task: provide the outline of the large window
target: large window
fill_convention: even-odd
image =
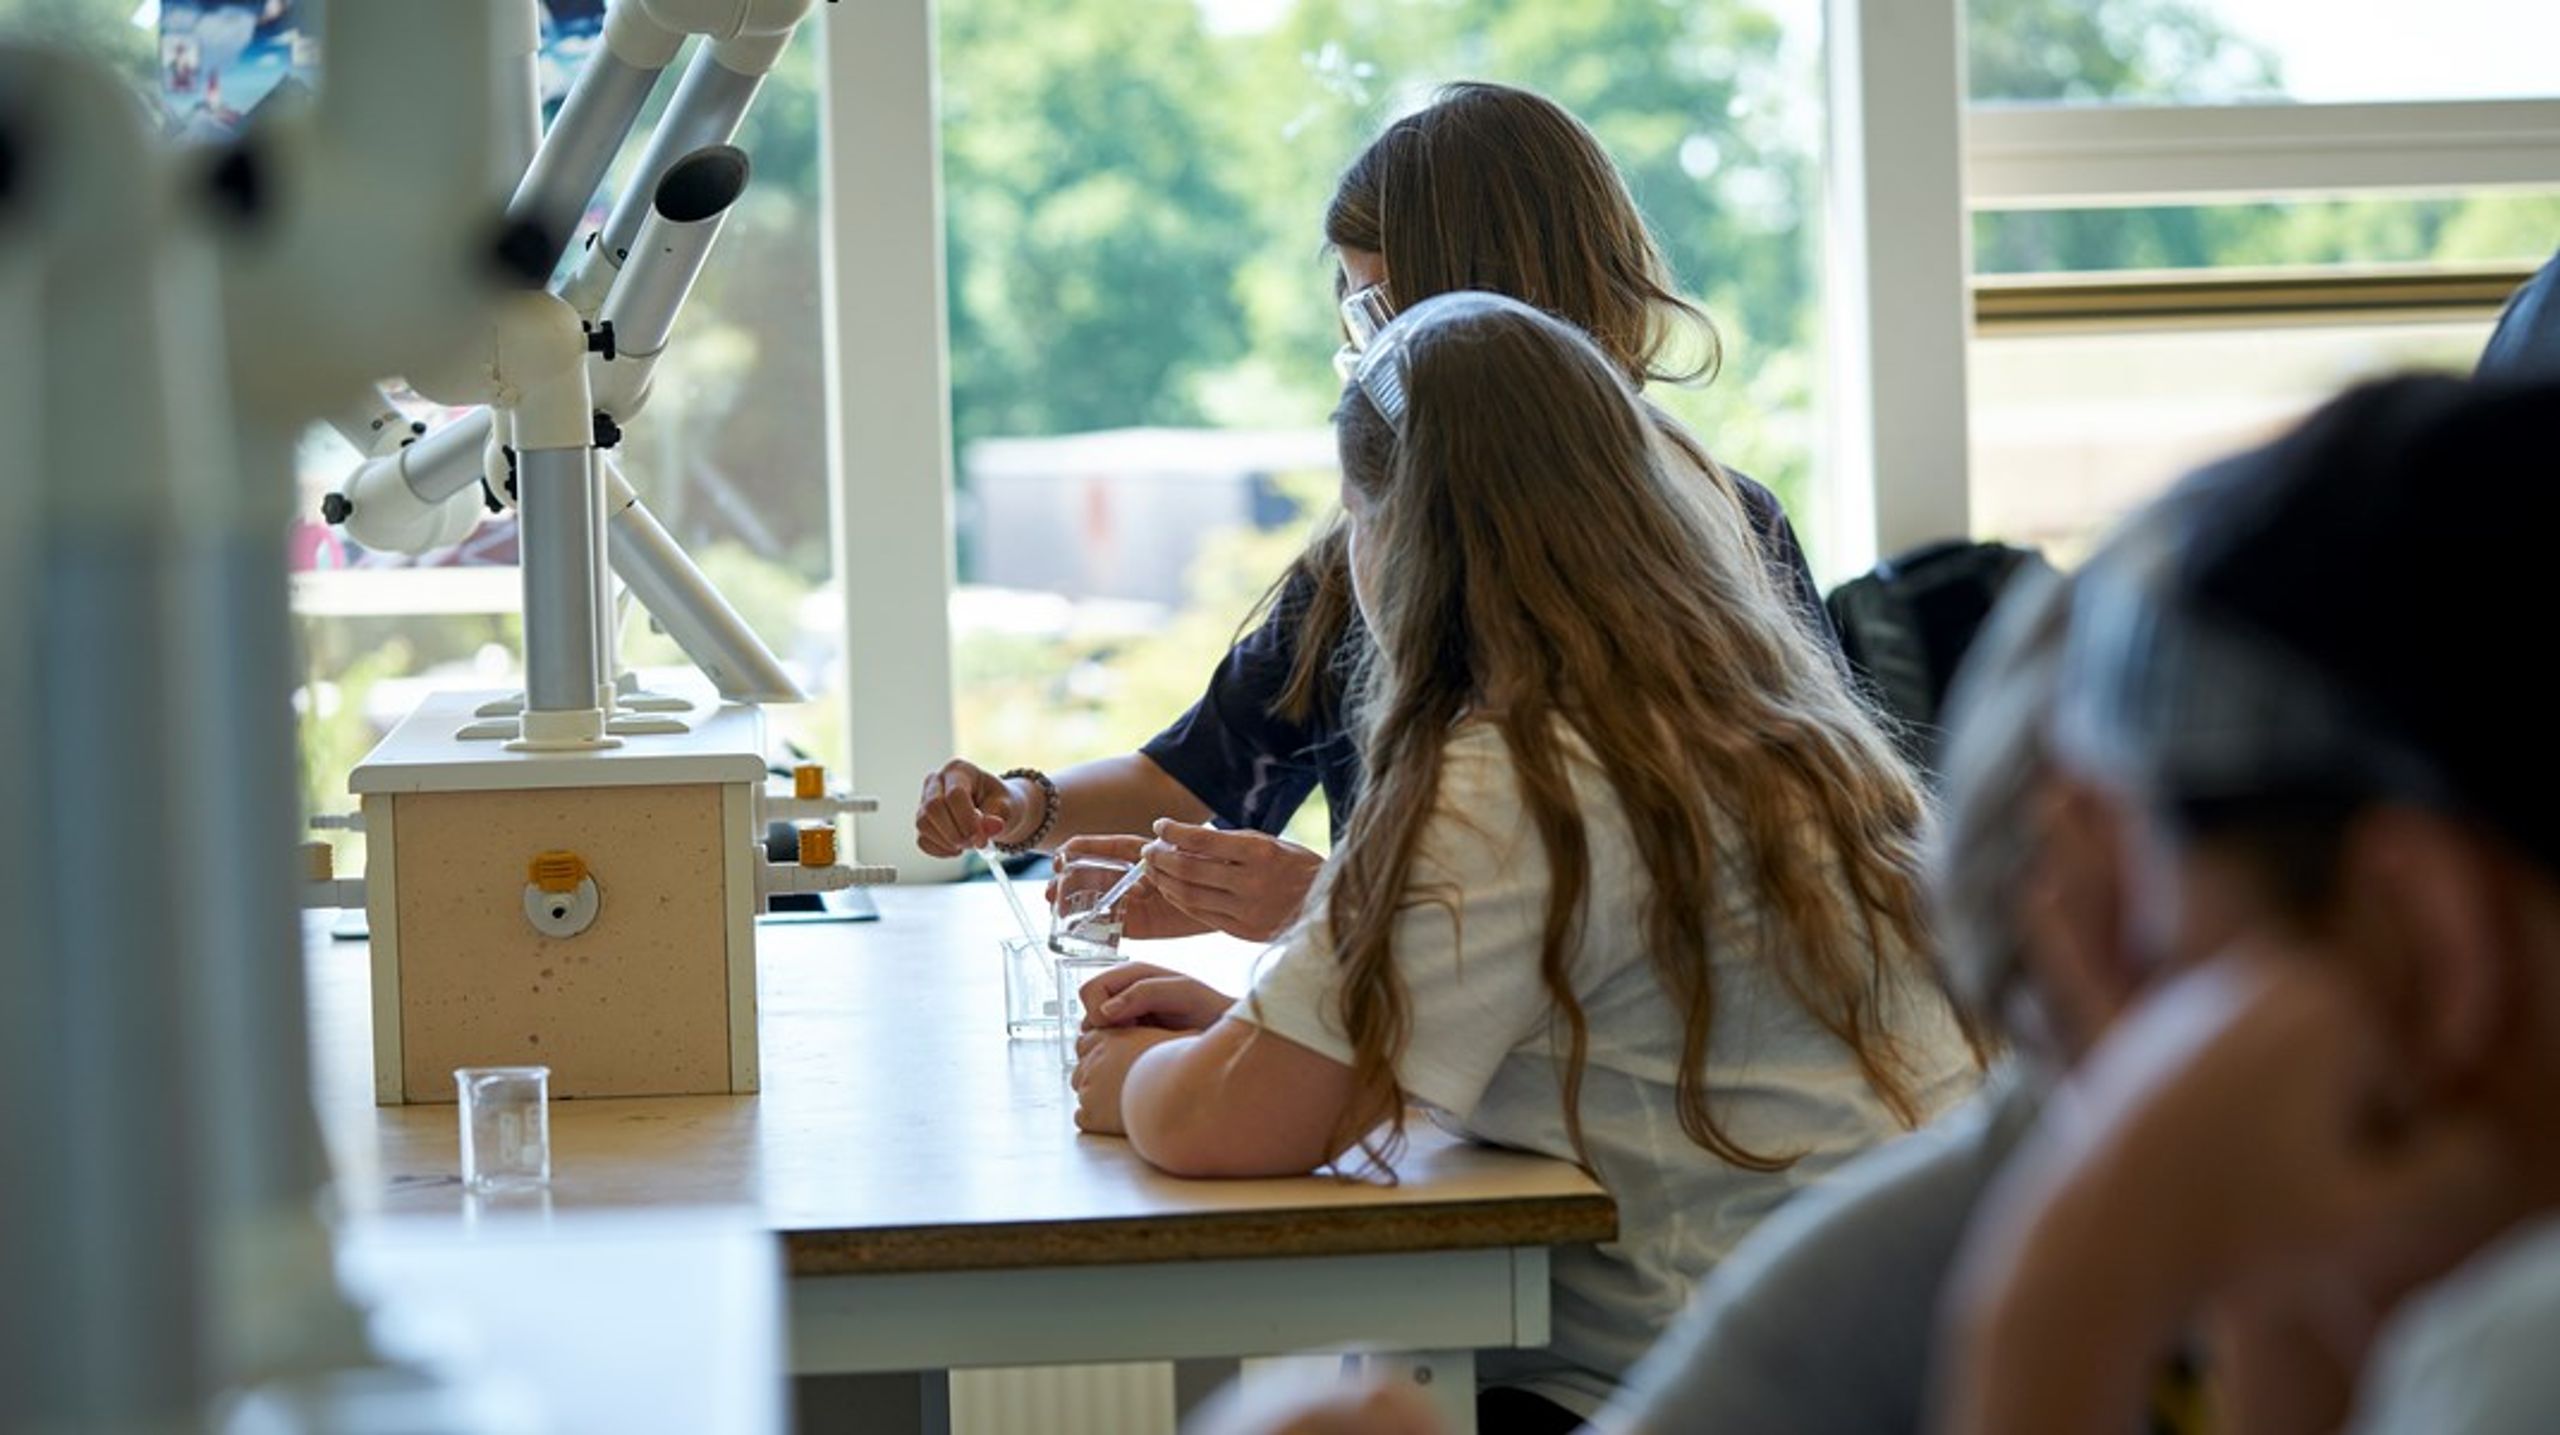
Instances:
[[[2560,79],[2546,62],[2560,36],[2560,11],[2481,0],[2452,0],[2427,12],[2429,32],[2461,43],[2411,45],[2405,26],[2347,20],[2335,6],[2296,0],[1968,0],[1975,323],[1971,367],[1972,529],[2075,559],[2104,527],[2194,463],[2271,435],[2347,384],[2403,369],[2470,370],[2504,296],[2560,243]]]
[[[1229,635],[1331,501],[1332,284],[1318,223],[1337,170],[1382,123],[1454,77],[1530,84],[1585,115],[1626,168],[1687,289],[1717,317],[1728,362],[1711,388],[1664,396],[1720,456],[1776,486],[1817,541],[1820,270],[1824,14],[1965,19],[1975,325],[1970,478],[1955,435],[1894,447],[1936,463],[1892,528],[2003,533],[2069,552],[2197,454],[2265,432],[2349,378],[2408,363],[2466,368],[2501,293],[2560,241],[2560,104],[2549,67],[2560,10],[2499,0],[2446,0],[2390,22],[2309,0],[1312,0],[888,0],[815,12],[832,33],[857,15],[937,18],[960,588],[950,599],[960,750],[989,761],[1057,764],[1137,744],[1192,698]],[[806,38],[773,79],[747,130],[758,173],[626,451],[635,483],[765,635],[827,700],[774,715],[776,728],[831,758],[842,738],[841,601],[829,595],[813,75]],[[316,795],[423,684],[511,682],[514,590],[503,521],[459,551],[413,561],[351,551],[314,524],[296,537]],[[58,35],[107,54],[150,86],[161,51],[133,0],[0,0],[0,33]],[[1933,325],[1949,268],[1874,266],[1841,294],[1904,334]],[[1911,135],[1947,117],[1935,90],[1884,81],[1938,64],[1935,47],[1868,70],[1856,100]],[[1893,189],[1888,175],[1864,189],[1871,251],[1891,252],[1894,227],[1943,220],[1942,183]],[[305,506],[348,460],[313,444]],[[866,494],[848,490],[837,527],[860,554]],[[650,668],[674,659],[635,617],[628,651]],[[902,251],[881,261],[889,283],[924,288],[924,266]],[[867,673],[865,703],[896,708],[901,672]],[[1891,407],[1839,392],[1842,433]],[[900,319],[897,361],[911,374],[932,359]],[[870,414],[847,448],[863,453],[902,416]],[[865,355],[862,313],[844,311],[837,338]],[[883,769],[860,781],[892,797],[911,777]],[[840,243],[837,277],[880,257]]]
[[[1380,126],[1452,79],[1483,78],[1535,87],[1584,117],[1624,167],[1687,292],[1705,303],[1722,331],[1726,364],[1711,387],[1660,395],[1725,458],[1801,505],[1812,483],[1820,75],[1817,7],[1805,0],[1665,4],[1655,0],[940,0],[954,419],[959,449],[960,585],[952,607],[961,750],[986,761],[1053,763],[1133,748],[1189,704],[1255,599],[1334,500],[1337,479],[1326,422],[1338,390],[1328,359],[1339,340],[1320,220],[1339,171]]]
[[[1985,535],[2038,546],[2059,563],[2075,563],[2109,523],[2158,492],[2168,480],[2199,463],[2273,437],[2317,404],[2353,382],[2411,368],[2464,371],[2475,361],[2490,325],[2477,321],[2011,334],[1978,341],[1973,362],[1974,526]]]

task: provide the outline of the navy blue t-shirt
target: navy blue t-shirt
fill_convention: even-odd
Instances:
[[[1359,796],[1360,762],[1355,739],[1341,713],[1339,684],[1328,691],[1307,723],[1293,722],[1271,711],[1295,663],[1299,635],[1313,592],[1312,579],[1294,574],[1277,597],[1263,623],[1232,646],[1196,704],[1140,751],[1207,805],[1222,826],[1278,834],[1319,784],[1327,797],[1334,839],[1339,839]],[[1838,643],[1794,531],[1774,494],[1745,475],[1731,474],[1775,579],[1793,595],[1809,626],[1832,648]],[[1369,638],[1355,614],[1336,651],[1336,671],[1348,678]]]

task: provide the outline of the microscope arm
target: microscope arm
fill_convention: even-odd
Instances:
[[[746,154],[730,145],[716,145],[691,153],[669,168],[654,187],[648,217],[601,310],[601,320],[613,330],[612,350],[589,361],[596,409],[622,426],[632,422],[647,399],[651,374],[667,346],[677,318],[751,172]]]
[[[601,456],[609,519],[609,556],[612,569],[673,640],[715,685],[724,701],[744,703],[793,703],[807,698],[777,657],[710,582],[637,496],[610,455]]]
[[[509,216],[535,220],[545,238],[565,234],[585,208],[654,82],[689,33],[706,36],[604,230],[562,292],[580,315],[597,321],[585,386],[597,433],[606,445],[647,401],[653,369],[751,168],[744,153],[726,143],[812,0],[620,0],[608,14],[605,42],[577,82],[516,190]],[[369,457],[324,504],[324,514],[370,548],[418,552],[460,541],[479,520],[474,490],[503,442],[515,450],[519,511],[537,483],[558,497],[567,489],[566,454],[542,454],[484,406],[414,441],[364,444]],[[787,671],[658,523],[606,456],[588,483],[605,485],[603,544],[584,574],[595,587],[599,652],[609,654],[609,587],[594,562],[606,561],[728,701],[798,701],[804,697]],[[559,532],[566,511],[525,516],[529,639],[536,615],[567,605],[570,575],[535,573],[559,556],[530,532]],[[464,373],[412,377],[420,390],[450,403],[510,404],[500,393],[510,382],[502,352],[493,352]],[[374,412],[347,416],[340,428],[370,437],[399,421],[385,400]],[[551,689],[530,704],[537,709],[566,704],[566,677],[528,673],[529,685]],[[543,619],[542,631],[566,639],[566,619]],[[584,652],[561,642],[529,643],[532,647]]]
[[[709,39],[652,135],[651,156],[683,136],[734,133],[745,105],[809,8],[809,0],[619,0],[607,14],[605,38],[539,145],[508,210],[511,217],[533,217],[564,245],[648,93],[689,33]],[[613,402],[607,410],[619,423],[633,416],[646,395],[647,373],[747,171],[742,154],[714,149],[708,154],[684,150],[640,172],[657,178],[629,187],[615,217],[629,232],[609,264],[590,260],[578,276],[595,294],[582,314],[596,316],[621,286],[626,256],[637,251],[631,299],[618,303],[610,318],[647,340],[635,366],[594,365],[593,382]],[[491,432],[487,413],[474,412],[391,453],[359,442],[369,457],[324,504],[324,514],[369,548],[419,553],[460,541],[479,520],[476,497]],[[359,433],[370,433],[370,414],[351,419]]]
[[[661,178],[678,162],[704,148],[731,143],[763,82],[807,12],[808,0],[771,0],[753,7],[763,13],[751,17],[754,26],[701,46],[689,64],[664,117],[652,135],[628,185],[562,291],[584,316],[595,317],[615,283],[615,276],[638,246],[640,232],[652,210],[651,198]]]
[[[365,391],[324,416],[323,420],[360,454],[369,459],[393,454],[425,434],[425,424],[409,418],[379,385],[369,385]]]
[[[645,0],[622,0],[607,11],[602,43],[581,71],[506,206],[509,219],[533,221],[549,249],[540,267],[546,276],[568,248],[590,203],[658,80],[680,50],[687,32],[661,24]]]

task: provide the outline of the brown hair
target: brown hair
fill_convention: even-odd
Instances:
[[[1669,270],[1623,178],[1598,140],[1573,114],[1534,92],[1491,83],[1465,82],[1444,87],[1428,107],[1392,122],[1345,170],[1324,221],[1328,244],[1387,256],[1389,300],[1399,309],[1440,293],[1475,290],[1505,294],[1575,324],[1633,381],[1687,382],[1710,377],[1720,362],[1720,344],[1709,316],[1674,292]],[[1703,339],[1703,353],[1683,368],[1666,358],[1685,329]]]
[[[1385,256],[1391,302],[1400,309],[1446,291],[1481,290],[1517,298],[1587,332],[1630,383],[1699,381],[1712,377],[1721,359],[1720,341],[1707,314],[1675,293],[1669,269],[1620,173],[1595,136],[1571,112],[1530,91],[1482,81],[1448,85],[1423,109],[1394,121],[1345,169],[1324,220],[1325,238],[1336,249],[1360,249]],[[1294,721],[1306,722],[1337,689],[1334,654],[1355,618],[1337,521],[1326,524],[1265,599],[1300,580],[1311,589],[1296,661],[1273,710]],[[1735,502],[1729,478],[1672,418],[1647,404],[1648,417],[1686,462]],[[1668,358],[1685,332],[1696,336],[1700,354],[1684,368]]]
[[[1796,1153],[1748,1150],[1722,1127],[1704,1083],[1717,994],[1709,977],[1718,945],[1753,942],[1806,1013],[1846,1046],[1877,1096],[1906,1124],[1924,1117],[1911,1067],[1891,1027],[1902,992],[1928,993],[1921,879],[1922,796],[1908,770],[1773,584],[1739,512],[1673,472],[1623,371],[1570,326],[1515,303],[1491,301],[1413,317],[1400,436],[1355,386],[1336,414],[1346,482],[1366,505],[1362,543],[1393,559],[1369,594],[1375,642],[1359,702],[1369,789],[1308,910],[1329,925],[1357,1094],[1338,1139],[1345,1150],[1381,1116],[1395,1124],[1388,1142],[1363,1147],[1384,1162],[1402,1128],[1394,1074],[1413,1016],[1392,958],[1398,916],[1416,903],[1449,900],[1414,887],[1417,852],[1435,811],[1443,752],[1461,722],[1487,722],[1503,737],[1552,875],[1539,956],[1563,1062],[1567,1128],[1581,1151],[1578,1097],[1589,1039],[1570,975],[1590,882],[1587,818],[1575,795],[1570,727],[1614,790],[1651,883],[1642,923],[1655,974],[1682,1023],[1678,1106],[1683,1132],[1722,1160],[1753,1170],[1782,1169]],[[1748,893],[1749,926],[1727,926],[1733,883]]]

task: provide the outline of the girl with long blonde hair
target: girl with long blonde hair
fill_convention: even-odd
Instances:
[[[1925,953],[1917,843],[1925,816],[1916,782],[1771,578],[1739,509],[1680,470],[1623,370],[1580,332],[1519,302],[1462,292],[1412,306],[1372,340],[1338,409],[1348,579],[1373,646],[1355,706],[1368,789],[1306,908],[1242,1004],[1140,963],[1095,982],[1076,1080],[1085,1127],[1122,1132],[1157,1166],[1188,1176],[1265,1176],[1393,1164],[1410,1101],[1424,1104],[1471,1136],[1583,1163],[1619,1203],[1619,1240],[1557,1254],[1554,1345],[1488,1362],[1488,1429],[1531,1409],[1524,1429],[1592,1412],[1739,1235],[1796,1187],[1850,1155],[1928,1118],[1969,1084],[1973,1055],[1935,991]]]

